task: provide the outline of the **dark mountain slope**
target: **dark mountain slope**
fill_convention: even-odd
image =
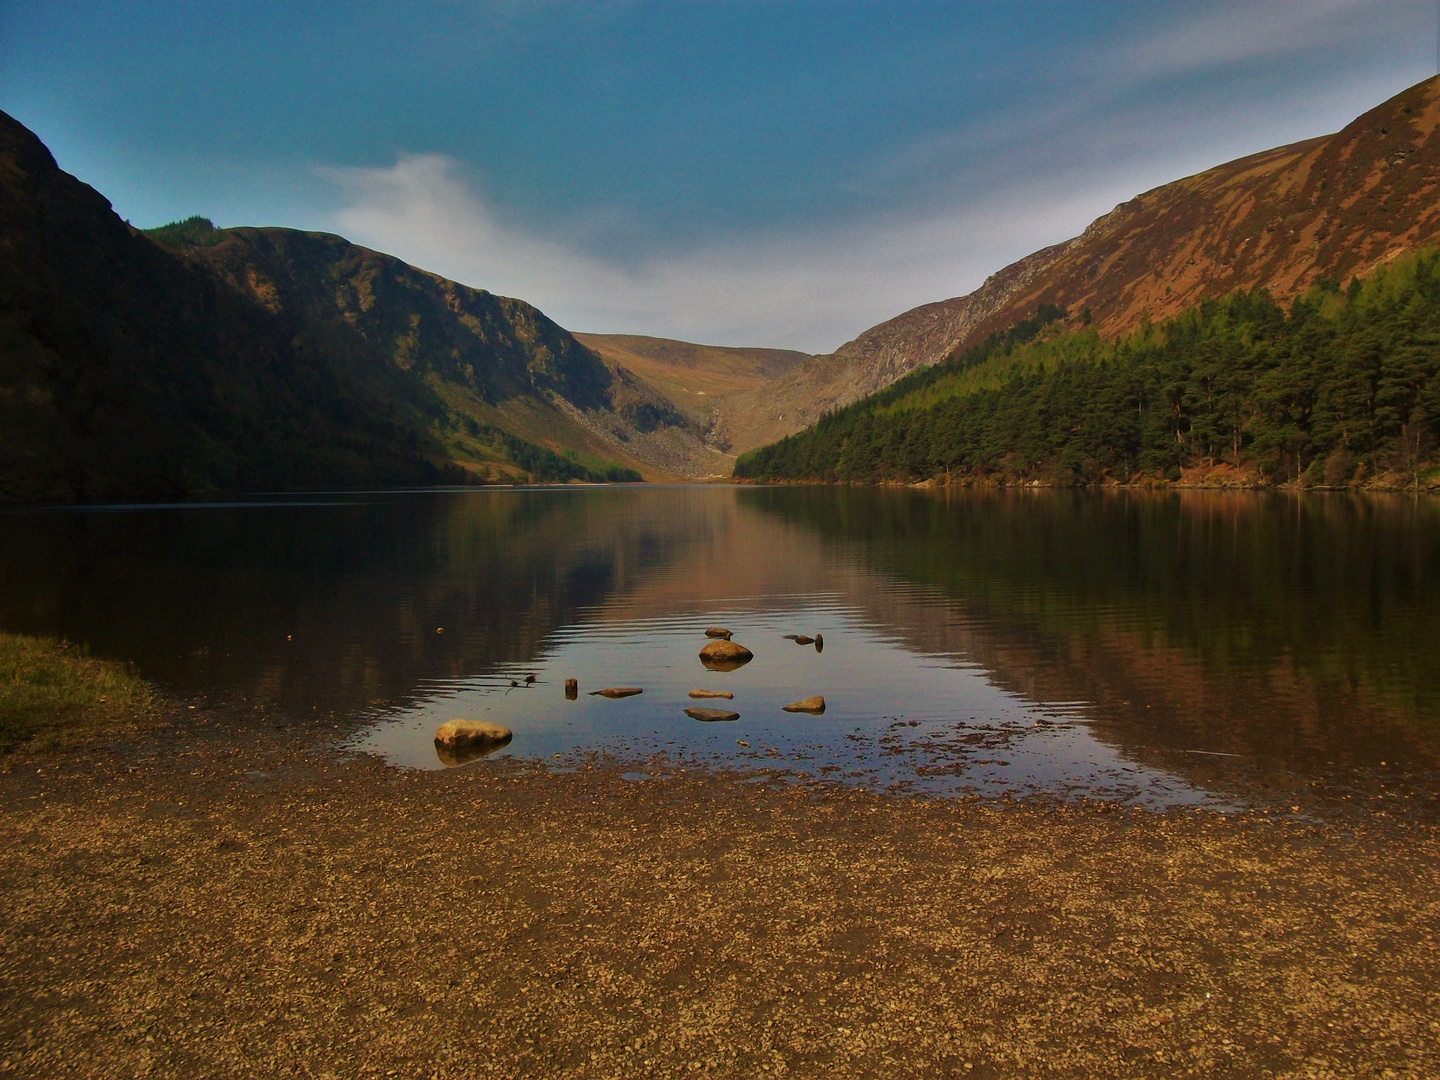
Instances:
[[[1299,296],[1319,280],[1367,276],[1397,255],[1440,244],[1440,78],[1431,78],[1403,92],[1355,120],[1339,133],[1255,154],[1147,192],[1102,217],[1073,240],[1039,251],[998,272],[972,294],[919,307],[873,328],[829,356],[814,358],[758,393],[730,398],[725,405],[721,426],[741,451],[802,429],[830,410],[874,392],[914,369],[938,362],[1030,316],[1042,303],[1067,307],[1075,320],[1087,309],[1102,335],[1126,335],[1147,319],[1158,323],[1201,301],[1263,286],[1282,301]]]
[[[415,421],[430,404],[410,381],[380,366],[342,365],[293,335],[264,308],[133,232],[95,191],[59,169],[43,144],[14,120],[0,113],[0,499],[7,501],[127,499],[231,488],[310,487],[329,484],[434,482],[457,475]]]
[[[199,218],[141,235],[118,219],[103,196],[59,169],[44,145],[16,121],[0,113],[0,502],[91,501],[184,496],[203,492],[500,480],[640,479],[616,410],[661,397],[636,386],[528,304],[460,286],[332,236],[277,229],[218,230]],[[620,438],[593,431],[596,414],[614,422]]]
[[[495,474],[493,431],[503,431],[563,454],[577,454],[602,473],[604,459],[617,458],[655,478],[729,471],[730,461],[701,446],[703,424],[677,411],[667,393],[610,356],[591,349],[529,304],[462,285],[332,235],[273,228],[206,229],[187,222],[149,233],[191,262],[206,267],[295,329],[336,349],[364,352],[417,378],[444,403],[445,413],[433,424],[433,434],[453,456],[486,476]]]

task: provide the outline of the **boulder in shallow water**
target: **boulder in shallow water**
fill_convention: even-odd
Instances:
[[[564,693],[567,700],[577,700],[578,696],[578,680],[574,678],[569,678],[565,680],[564,689]]]
[[[729,639],[711,641],[698,654],[702,663],[708,669],[718,671],[727,671],[734,670],[753,659],[753,654],[743,646]]]
[[[783,710],[789,712],[802,712],[816,715],[823,714],[827,708],[823,696],[815,695],[783,706]]]
[[[715,691],[700,689],[691,689],[688,696],[692,698],[714,698],[733,699],[733,693],[728,691]]]
[[[453,753],[474,748],[481,748],[481,752],[488,752],[510,742],[513,736],[511,730],[495,723],[484,721],[457,719],[442,724],[435,732],[434,740],[437,748]]]
[[[813,643],[814,639],[805,635],[795,635],[791,638],[797,645],[809,645]]]
[[[739,720],[739,714],[735,712],[697,707],[689,707],[684,710],[686,715],[695,720],[703,722],[725,722]]]
[[[817,633],[815,636],[814,643],[815,649],[817,653],[823,652],[824,643],[822,634]]]
[[[590,696],[602,696],[613,699],[623,698],[636,695],[643,693],[643,689],[634,687],[611,687],[590,692]]]
[[[706,637],[728,640],[732,637],[732,632],[727,629],[711,627],[705,630]]]

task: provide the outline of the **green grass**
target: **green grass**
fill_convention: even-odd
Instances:
[[[84,647],[56,639],[0,633],[0,750],[56,750],[139,729],[156,716],[159,702],[154,692],[129,665],[91,658]]]

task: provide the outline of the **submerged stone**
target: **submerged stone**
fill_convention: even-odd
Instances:
[[[614,699],[627,697],[637,695],[643,693],[643,689],[635,687],[611,687],[590,692],[590,696],[602,696]]]
[[[689,707],[684,710],[685,714],[695,720],[703,722],[725,722],[738,720],[740,715],[736,712],[696,707]]]

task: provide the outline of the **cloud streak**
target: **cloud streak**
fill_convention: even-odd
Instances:
[[[1027,199],[1018,204],[994,201],[919,220],[873,223],[830,230],[737,237],[683,251],[627,261],[607,259],[561,237],[543,235],[507,220],[464,180],[461,166],[441,154],[407,155],[385,168],[328,170],[325,175],[341,189],[343,206],[333,214],[334,226],[349,237],[466,284],[528,300],[571,329],[599,332],[638,332],[722,344],[766,345],[827,352],[855,334],[918,303],[967,292],[999,266],[1061,236],[1072,221],[1093,216],[1095,193],[1085,193],[1080,205],[1054,198],[1040,211]]]

